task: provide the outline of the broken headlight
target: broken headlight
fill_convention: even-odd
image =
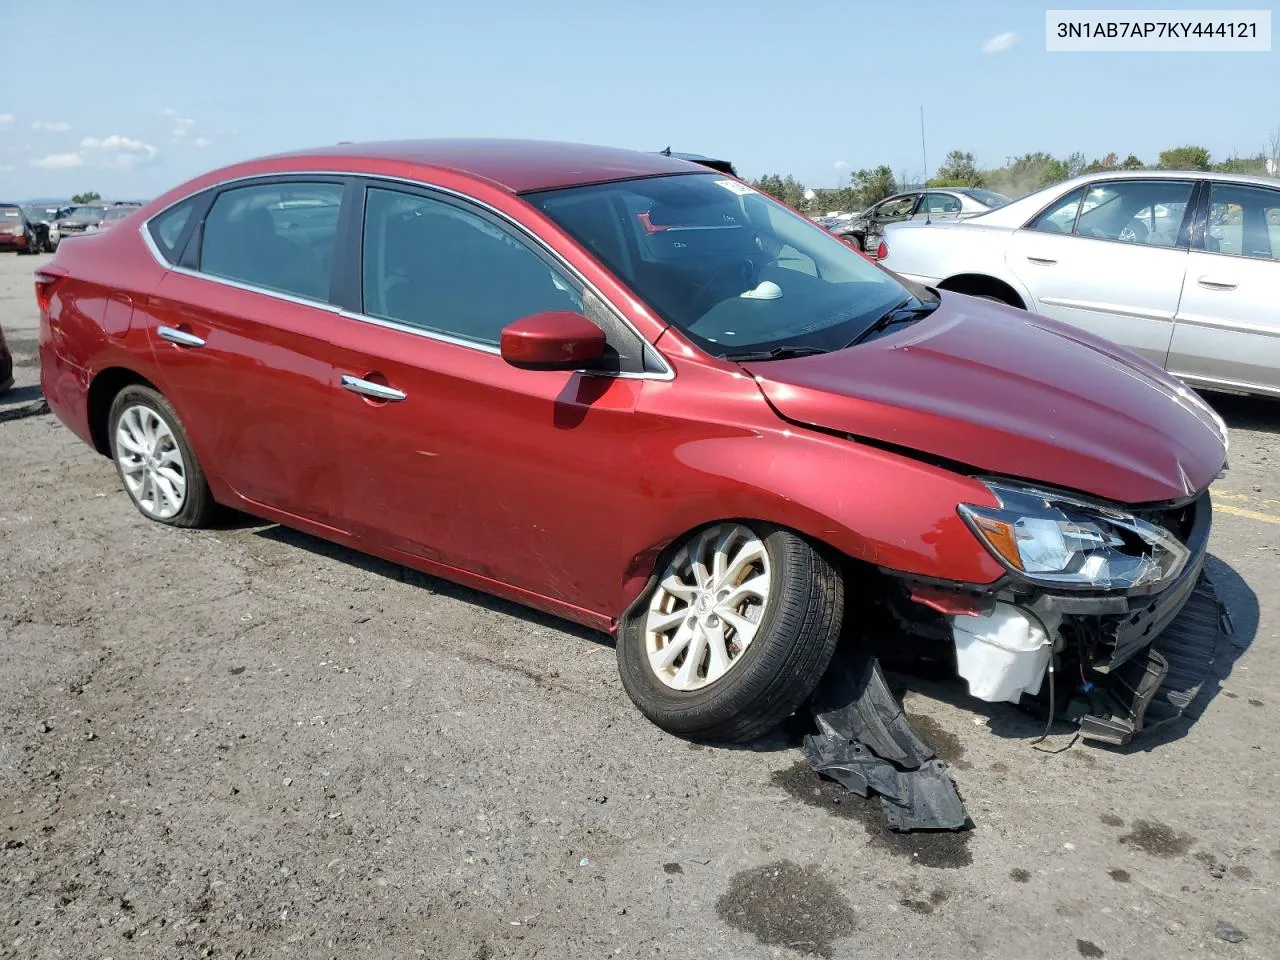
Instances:
[[[1157,585],[1179,575],[1191,553],[1170,531],[1107,505],[1089,502],[1047,490],[988,481],[984,483],[1001,504],[998,508],[961,503],[958,511],[992,554],[1011,570],[1034,582],[1066,588],[1109,590],[1126,590]]]

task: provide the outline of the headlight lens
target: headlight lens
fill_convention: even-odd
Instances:
[[[1033,581],[1065,588],[1120,590],[1154,586],[1178,576],[1191,553],[1171,532],[1124,512],[1047,490],[988,481],[986,485],[1001,504],[997,507],[962,504],[958,510],[982,542],[1007,567]]]

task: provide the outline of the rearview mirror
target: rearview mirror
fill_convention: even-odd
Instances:
[[[569,311],[549,311],[524,317],[503,328],[500,337],[500,354],[506,362],[519,368],[538,370],[573,370],[597,360],[603,356],[606,342],[604,331],[583,315]]]

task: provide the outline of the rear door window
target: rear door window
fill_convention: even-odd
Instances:
[[[216,197],[204,221],[199,254],[199,271],[210,275],[323,303],[329,300],[334,251],[344,190],[343,184],[289,181],[240,187],[225,190]]]
[[[961,202],[957,197],[948,194],[930,193],[927,197],[924,207],[927,212],[940,214],[961,212]]]
[[[1280,258],[1280,190],[1230,183],[1213,183],[1210,191],[1208,220],[1203,246],[1208,251],[1238,256],[1276,260]]]

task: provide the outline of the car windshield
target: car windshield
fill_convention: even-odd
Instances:
[[[969,189],[964,191],[968,196],[989,207],[995,208],[1011,202],[1010,198],[995,192],[982,189]]]
[[[76,219],[101,219],[105,212],[105,208],[101,206],[84,205],[86,206],[77,206],[72,209],[69,216]]]
[[[0,207],[0,218],[7,219],[21,219],[22,215],[21,211],[18,207],[9,206],[5,207]]]
[[[116,220],[125,218],[133,212],[136,208],[129,206],[109,209],[104,214],[104,220]]]
[[[579,242],[656,311],[711,354],[724,355],[765,352],[778,348],[826,351],[843,348],[896,307],[913,297],[933,300],[923,288],[908,287],[825,230],[737,180],[715,174],[661,176],[532,193],[524,196]]]

